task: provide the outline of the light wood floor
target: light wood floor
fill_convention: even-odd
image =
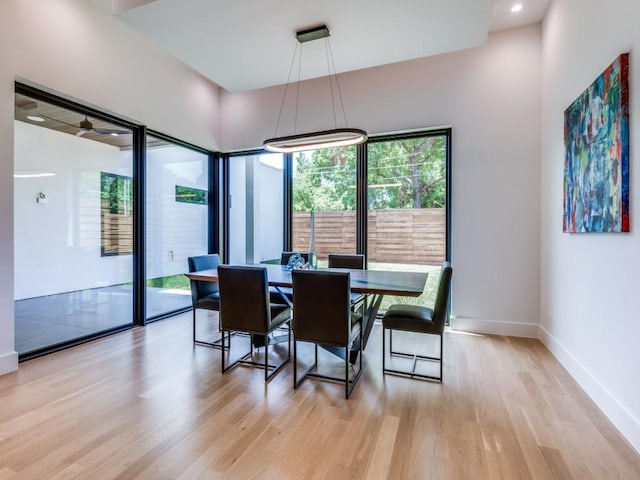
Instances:
[[[307,380],[298,391],[293,391],[291,364],[265,388],[260,370],[242,367],[220,374],[220,351],[191,344],[190,313],[22,364],[18,372],[0,377],[0,479],[218,479],[362,478],[399,479],[640,479],[640,458],[538,341],[447,332],[445,338],[445,382],[441,384],[380,375],[380,327],[375,327],[365,354],[365,372],[349,401],[344,400],[341,385]]]

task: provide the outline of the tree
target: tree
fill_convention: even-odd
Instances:
[[[406,208],[442,208],[445,204],[445,195],[446,149],[444,136],[428,136],[419,138],[370,143],[368,147],[368,192],[370,209]],[[298,153],[294,159],[294,172],[293,211],[332,211],[355,210],[356,204],[356,147],[343,147]]]

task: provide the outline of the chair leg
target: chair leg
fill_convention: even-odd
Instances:
[[[440,348],[439,357],[435,357],[424,355],[419,355],[416,353],[406,353],[398,351],[394,351],[392,345],[392,339],[393,329],[389,329],[389,357],[397,356],[404,358],[408,358],[413,360],[413,367],[411,371],[407,371],[391,369],[386,367],[385,329],[383,325],[383,374],[393,374],[423,379],[434,380],[442,382],[443,376],[443,333],[439,334],[440,338]],[[435,361],[439,361],[439,376],[428,375],[416,373],[417,360]],[[413,332],[418,335],[427,335],[421,333]],[[437,333],[432,334],[437,336]]]
[[[444,333],[443,331],[440,335],[440,380],[442,383],[443,379],[443,341]]]
[[[196,341],[196,309],[194,306],[193,311],[193,342],[195,345]]]
[[[297,343],[295,338],[294,336],[293,343],[293,371],[294,369],[293,376],[293,386],[294,390],[295,390],[297,386],[297,381],[296,383],[297,377]]]
[[[382,331],[382,365],[383,373],[384,375],[386,364],[386,329],[383,324]]]
[[[226,371],[225,366],[225,351],[227,351],[227,349],[225,345],[225,330],[222,330],[222,339],[221,337],[222,343],[222,347],[221,351],[222,355],[221,370],[223,374]],[[230,334],[229,336],[229,344],[230,342]]]
[[[344,380],[345,386],[345,399],[349,399],[349,362],[348,347],[345,347],[345,382]]]
[[[265,346],[264,347],[264,380],[266,384],[267,382],[269,377],[268,372],[268,358],[269,354],[268,343],[268,337],[267,337]]]
[[[305,381],[308,376],[315,376],[311,372],[317,368],[318,354],[318,346],[314,342],[314,361],[312,365],[308,368],[305,371],[299,379],[297,377],[297,341],[294,333],[293,343],[294,341],[294,390],[299,386]]]

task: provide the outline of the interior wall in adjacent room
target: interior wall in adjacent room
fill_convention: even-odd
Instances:
[[[640,122],[636,121],[640,108],[640,61],[636,54],[640,46],[640,31],[637,27],[637,20],[640,16],[640,4],[635,0],[556,0],[552,4],[545,20],[543,34],[543,109],[541,191],[541,258],[542,262],[541,279],[541,339],[631,443],[640,452],[640,384],[637,380],[640,361],[640,323],[638,316],[640,301],[637,290],[640,267],[640,207],[637,167],[640,138]],[[631,233],[563,234],[564,111],[622,52],[630,52],[630,215]]]

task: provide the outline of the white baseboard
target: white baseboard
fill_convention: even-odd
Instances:
[[[569,373],[586,393],[602,411],[606,417],[610,420],[636,451],[640,454],[640,420],[622,404],[618,400],[577,358],[542,326],[540,326],[540,339],[547,348]],[[629,381],[637,381],[634,379]]]
[[[18,353],[14,351],[6,354],[0,355],[0,375],[2,375],[18,370]]]
[[[503,321],[464,317],[452,316],[450,320],[451,329],[476,333],[511,336],[518,337],[539,338],[539,325],[536,323],[524,323]]]

